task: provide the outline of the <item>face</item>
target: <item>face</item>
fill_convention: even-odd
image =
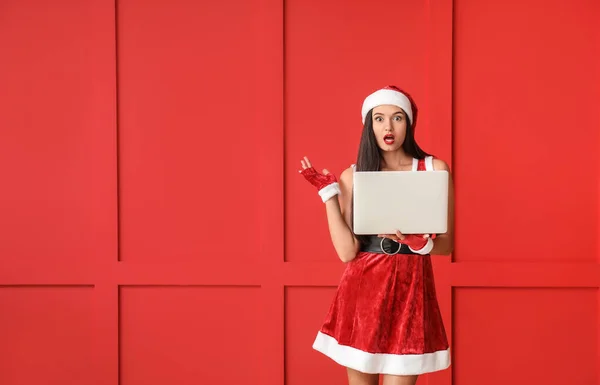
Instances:
[[[394,151],[399,149],[402,145],[405,139],[408,120],[403,110],[397,106],[389,105],[382,105],[374,108],[372,114],[373,130],[378,144],[381,149],[385,151]]]

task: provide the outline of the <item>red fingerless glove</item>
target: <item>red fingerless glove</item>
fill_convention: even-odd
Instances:
[[[400,243],[406,244],[410,250],[418,254],[425,255],[430,253],[433,248],[433,241],[430,237],[424,238],[423,235],[409,234],[410,235],[405,235],[405,239],[397,241]]]
[[[317,188],[318,193],[321,197],[323,202],[325,202],[334,196],[341,193],[338,182],[334,174],[329,173],[325,175],[318,172],[312,167],[302,170],[301,174],[304,176],[307,181]]]

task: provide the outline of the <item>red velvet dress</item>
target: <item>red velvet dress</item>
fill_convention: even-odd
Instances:
[[[378,373],[400,375],[421,374],[446,369],[450,364],[449,347],[437,300],[430,255],[413,254],[404,244],[401,253],[392,255],[362,251],[347,265],[326,318],[312,346],[341,365],[366,373]],[[413,170],[433,170],[432,158],[413,162]]]

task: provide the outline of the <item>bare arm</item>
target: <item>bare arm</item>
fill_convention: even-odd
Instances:
[[[339,183],[341,192],[337,197],[334,197],[325,202],[328,223],[331,239],[334,247],[340,259],[344,262],[349,262],[355,258],[359,250],[359,242],[352,231],[351,220],[351,212],[352,190],[353,177],[352,168],[348,168],[341,174]]]
[[[351,229],[351,218],[350,214],[353,177],[353,169],[349,168],[342,172],[339,183],[334,175],[325,169],[322,174],[315,170],[308,158],[304,157],[301,161],[302,169],[298,171],[313,185],[317,188],[326,208],[326,212],[331,239],[334,247],[340,259],[344,262],[349,262],[355,258],[359,249],[359,242]]]
[[[449,172],[448,217],[448,229],[446,233],[437,236],[434,241],[434,246],[430,253],[432,255],[449,255],[453,252],[454,246],[454,192],[452,175],[448,166],[442,159],[434,159],[433,162],[434,170],[445,170]]]

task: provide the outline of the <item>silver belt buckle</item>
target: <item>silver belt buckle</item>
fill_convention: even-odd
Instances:
[[[380,247],[384,254],[389,255],[394,255],[399,253],[401,249],[402,245],[401,243],[397,242],[398,246],[398,248],[395,252],[391,253],[386,252],[386,251],[383,246],[383,243],[386,239],[390,241],[390,242],[394,242],[394,241],[388,238],[382,238],[381,242],[380,243]]]

